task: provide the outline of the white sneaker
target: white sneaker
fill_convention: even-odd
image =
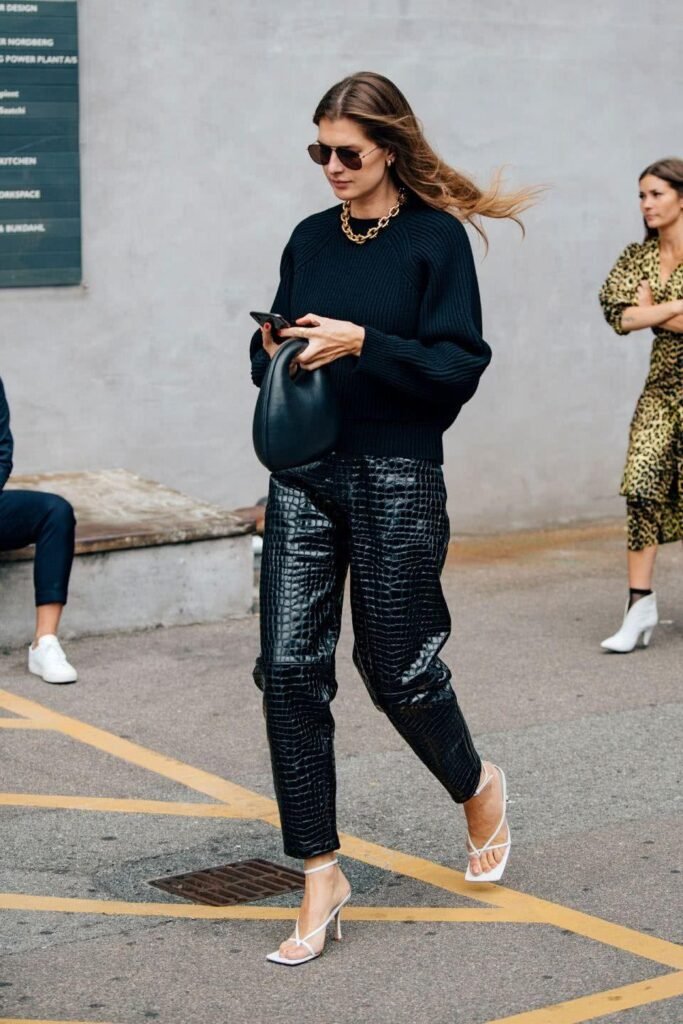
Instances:
[[[622,626],[615,634],[602,642],[601,647],[606,650],[619,653],[628,653],[635,649],[642,633],[644,647],[648,647],[654,627],[658,624],[658,615],[656,599],[655,592],[637,600],[629,609],[627,604]]]
[[[39,640],[36,647],[30,646],[28,654],[28,668],[30,672],[41,677],[46,682],[59,684],[75,682],[78,678],[76,671],[67,659],[57,637],[53,635],[43,635]]]

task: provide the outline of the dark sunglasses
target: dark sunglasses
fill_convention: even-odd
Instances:
[[[333,152],[335,152],[340,162],[347,168],[351,170],[358,170],[362,168],[362,164],[363,158],[381,147],[377,146],[365,153],[361,154],[349,148],[343,147],[332,147],[319,143],[311,144],[307,147],[309,155],[315,163],[323,166],[329,164]]]

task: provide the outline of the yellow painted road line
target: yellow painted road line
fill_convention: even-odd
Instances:
[[[683,969],[683,947],[671,942],[621,926],[571,908],[534,897],[525,897],[521,894],[521,905],[538,914],[548,924],[568,930],[593,940],[651,960],[677,970]],[[515,909],[516,901],[510,900],[502,900],[496,904],[502,908]]]
[[[104,1022],[89,1022],[77,1021],[55,1020],[43,1020],[19,1018],[0,1018],[0,1024],[104,1024]]]
[[[569,1001],[544,1007],[540,1009],[490,1021],[486,1024],[581,1024],[637,1007],[672,998],[683,994],[683,973],[677,972]]]
[[[344,910],[345,920],[356,921],[404,922],[408,921],[435,923],[446,922],[479,923],[515,923],[520,924],[537,923],[524,916],[493,908],[476,907],[472,908],[422,907],[369,907],[347,906]]]
[[[268,799],[210,773],[193,767],[168,756],[157,753],[106,731],[53,711],[37,703],[0,689],[0,707],[46,725],[74,739],[218,800],[233,808],[241,817],[258,818],[277,813],[277,806],[273,800]]]
[[[679,970],[683,969],[683,948],[671,942],[523,893],[498,885],[479,886],[465,883],[463,873],[421,858],[408,855],[343,833],[341,837],[341,852],[350,857],[387,870],[392,870],[478,902],[482,902],[538,923],[548,923],[633,954]],[[105,731],[56,712],[25,698],[0,690],[0,707],[40,722],[44,722],[68,736],[226,803],[237,815],[261,820],[278,827],[277,808],[275,802],[209,773],[155,752]]]
[[[272,920],[295,920],[299,908],[242,905],[222,907],[188,904],[71,898],[9,893],[0,893],[0,909],[16,911],[36,911],[48,913],[71,913],[125,916],[197,919]],[[478,908],[373,907],[353,906],[343,910],[346,920],[365,921],[400,922],[407,921],[485,923],[489,922],[518,923],[532,923],[525,917],[496,909]]]
[[[9,718],[0,718],[0,728],[4,729],[25,730],[50,730],[52,727],[43,723],[33,720],[18,718],[11,719]]]
[[[466,883],[462,873],[428,860],[409,855],[341,833],[341,853],[385,870],[392,871],[474,900],[483,901],[511,912],[526,915],[527,919],[552,925],[679,970],[683,968],[683,948],[671,942],[618,925],[579,911],[501,886],[490,884],[475,885]]]
[[[0,793],[0,806],[77,810],[113,813],[130,813],[156,815],[170,815],[203,818],[244,818],[243,813],[226,804],[191,803],[123,798],[105,798],[99,797],[17,793]]]

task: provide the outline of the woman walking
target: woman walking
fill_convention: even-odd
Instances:
[[[666,158],[648,166],[639,177],[640,206],[646,227],[645,241],[627,246],[601,288],[600,299],[607,321],[619,335],[651,328],[654,334],[649,373],[632,421],[629,446],[621,489],[627,503],[629,596],[621,628],[600,645],[608,651],[626,653],[633,650],[641,637],[646,648],[658,620],[656,595],[652,588],[657,546],[683,538],[683,159]]]
[[[529,193],[502,195],[496,185],[485,193],[434,154],[403,94],[386,77],[360,72],[331,87],[314,112],[319,137],[308,149],[342,203],[300,222],[283,253],[280,284],[272,308],[294,325],[275,333],[269,323],[251,339],[252,378],[259,386],[280,339],[297,337],[308,341],[297,362],[308,372],[327,364],[344,413],[341,434],[334,453],[313,463],[272,474],[267,508],[261,580],[261,652],[254,674],[262,693],[286,854],[304,859],[306,889],[295,933],[268,959],[294,966],[321,955],[327,927],[350,897],[350,889],[334,855],[339,845],[335,819],[334,724],[329,705],[336,692],[335,661],[346,572],[350,569],[355,663],[373,700],[456,802],[464,805],[469,830],[467,879],[492,882],[501,876],[511,847],[505,815],[505,779],[501,770],[479,758],[450,683],[450,671],[438,656],[450,633],[450,618],[439,580],[450,538],[442,464],[442,435],[474,393],[492,354],[481,334],[481,314],[475,270],[463,220],[477,224],[479,216],[514,218],[533,198]]]

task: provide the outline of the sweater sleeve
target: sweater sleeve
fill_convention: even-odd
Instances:
[[[0,380],[0,491],[2,490],[11,473],[13,464],[12,460],[13,454],[13,439],[10,430],[10,421],[9,408],[5,396],[2,380]]]
[[[475,269],[468,237],[462,224],[453,218],[448,218],[452,223],[440,227],[438,241],[423,259],[423,271],[426,275],[415,339],[386,334],[369,325],[365,325],[365,340],[355,370],[370,375],[413,397],[449,406],[465,404],[475,392],[481,375],[491,360],[491,350],[481,335],[481,309]]]
[[[280,314],[291,322],[291,287],[293,272],[293,261],[290,241],[283,251],[280,267],[280,282],[270,310]],[[270,357],[263,347],[260,328],[252,336],[250,344],[251,372],[252,380],[255,385],[260,387],[270,362]]]
[[[605,318],[609,324],[618,335],[624,335],[630,333],[622,327],[621,320],[625,309],[636,304],[636,292],[637,286],[642,276],[639,257],[640,253],[640,245],[632,242],[623,252],[610,272],[599,293],[599,299]]]

